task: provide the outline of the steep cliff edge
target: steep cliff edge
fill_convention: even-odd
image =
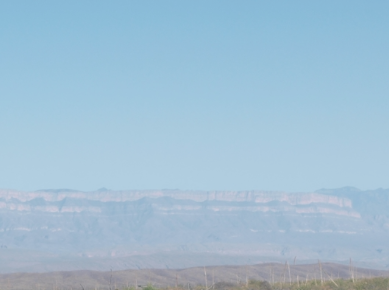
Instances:
[[[342,189],[338,190],[322,190],[312,193],[297,193],[250,191],[187,191],[173,190],[117,191],[101,190],[93,192],[85,192],[70,190],[43,190],[32,192],[26,192],[10,190],[0,190],[0,251],[22,250],[43,252],[56,255],[63,255],[89,258],[116,257],[127,257],[133,255],[148,255],[162,253],[206,253],[218,255],[253,256],[281,259],[296,256],[306,260],[319,258],[339,261],[351,257],[370,260],[381,265],[389,262],[387,240],[389,236],[389,220],[384,208],[389,205],[388,192],[383,190],[366,192]],[[374,216],[375,206],[382,209],[381,215]],[[373,201],[366,200],[366,196],[370,196]]]

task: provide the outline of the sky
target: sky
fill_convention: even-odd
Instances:
[[[89,191],[104,187],[112,189],[259,190],[310,191],[319,189],[352,186],[362,189],[389,188],[389,1],[216,1],[0,1],[0,188],[31,190],[54,188],[68,188]]]

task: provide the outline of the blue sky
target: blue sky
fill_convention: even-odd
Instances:
[[[354,186],[363,189],[388,188],[389,146],[389,1],[218,1],[60,1],[1,1],[0,9],[0,188],[31,190],[46,188],[73,188],[83,190],[93,190],[104,186],[113,189],[155,189],[170,188],[216,190],[267,190],[310,191],[315,189]]]

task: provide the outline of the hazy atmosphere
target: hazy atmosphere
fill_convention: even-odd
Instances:
[[[0,5],[0,149],[0,183],[2,188],[33,190],[52,188],[67,188],[90,191],[103,187],[114,189],[260,190],[308,191],[346,186],[353,186],[363,189],[389,188],[387,173],[389,158],[389,78],[388,1],[342,1],[161,1],[3,1]]]
[[[40,1],[33,1],[0,1],[0,288],[6,290],[48,289],[117,290],[388,290],[389,279],[389,1]]]

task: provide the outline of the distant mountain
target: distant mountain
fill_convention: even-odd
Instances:
[[[345,198],[352,200],[353,208],[359,212],[364,215],[389,215],[389,189],[383,189],[369,190],[363,191],[353,187],[346,187],[338,189],[324,189],[316,191],[317,193]]]
[[[16,271],[32,260],[39,264],[49,260],[83,261],[73,267],[85,264],[84,268],[93,269],[93,263],[99,259],[110,259],[111,263],[116,259],[136,260],[142,255],[142,265],[168,267],[171,260],[175,267],[211,264],[222,264],[234,257],[241,263],[250,263],[273,260],[280,261],[297,257],[298,261],[311,261],[317,259],[332,261],[345,261],[352,257],[356,262],[383,267],[389,264],[389,190],[383,189],[364,191],[348,187],[339,189],[324,189],[309,193],[297,193],[254,191],[193,191],[173,190],[117,191],[102,189],[92,192],[62,189],[27,192],[11,190],[0,190],[0,258],[4,267],[0,271]],[[136,262],[127,262],[118,267],[137,267]],[[182,256],[182,264],[177,260],[177,256]],[[74,269],[69,264],[64,269]],[[16,252],[26,254],[12,255]]]

